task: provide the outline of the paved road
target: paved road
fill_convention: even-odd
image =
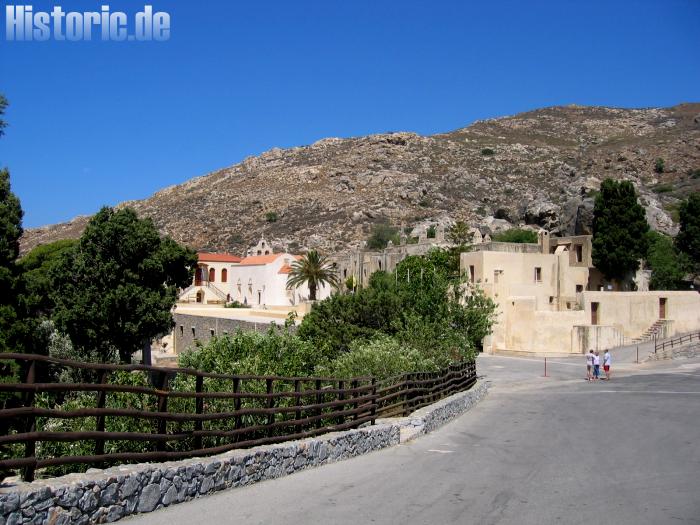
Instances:
[[[542,361],[488,356],[480,358],[479,369],[494,385],[487,398],[468,413],[434,433],[404,445],[248,487],[232,490],[127,520],[135,525],[224,524],[395,524],[585,524],[598,523],[633,524],[700,523],[700,360],[650,366],[625,365],[611,382],[589,383],[581,379],[585,371],[580,358],[548,360],[549,377],[544,379]]]

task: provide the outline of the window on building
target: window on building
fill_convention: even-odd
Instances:
[[[580,263],[581,262],[583,261],[583,247],[581,244],[577,244],[575,247],[576,258],[576,262]]]
[[[576,293],[580,293],[583,292],[583,285],[576,285]]]
[[[599,321],[599,303],[597,302],[592,302],[591,305],[591,324],[594,325],[598,325]]]
[[[534,278],[535,282],[541,282],[542,280],[542,271],[541,267],[535,267],[534,272]]]
[[[227,269],[222,269],[221,272],[221,281],[222,283],[226,283],[227,281]]]
[[[214,268],[210,268],[209,271],[209,282],[215,282],[215,270]]]
[[[553,296],[549,296],[549,303],[550,305],[554,303],[554,298]]]
[[[182,325],[180,325],[180,335],[183,336],[184,336],[184,326]]]
[[[475,281],[475,269],[474,265],[470,265],[469,268],[469,276],[470,282],[474,283]]]
[[[213,337],[214,337],[215,333],[215,329],[211,328],[213,329],[210,329],[210,336]]]
[[[192,326],[191,329],[192,334],[193,338],[196,337],[196,330],[194,326]]]

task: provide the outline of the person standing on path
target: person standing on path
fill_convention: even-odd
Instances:
[[[593,362],[594,372],[594,379],[597,380],[600,378],[600,359],[599,352],[597,349],[594,354]]]
[[[610,371],[611,361],[611,356],[609,350],[606,349],[603,359],[604,370],[605,374],[605,378],[606,380],[610,380],[611,375]]]
[[[588,354],[586,355],[587,369],[587,381],[592,381],[593,377],[593,370],[594,354],[592,349],[590,349]]]

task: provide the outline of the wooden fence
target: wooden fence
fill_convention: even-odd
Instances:
[[[672,349],[681,345],[688,342],[692,342],[693,340],[700,341],[700,332],[695,332],[686,334],[667,340],[663,342],[659,342],[655,343],[654,353],[657,353],[657,351],[665,351],[668,347]]]
[[[0,410],[0,423],[10,431],[0,437],[0,447],[11,450],[0,457],[0,470],[19,469],[24,480],[32,481],[36,469],[62,465],[80,464],[103,466],[112,463],[171,460],[222,453],[229,450],[304,438],[328,432],[344,430],[374,423],[376,418],[401,416],[456,392],[469,389],[476,380],[475,363],[460,363],[436,373],[410,373],[377,382],[374,378],[362,377],[354,379],[234,375],[208,373],[192,369],[86,363],[57,359],[39,355],[0,353],[0,362],[14,361],[19,365],[25,379],[24,383],[0,383],[0,393],[4,393],[5,402]],[[75,443],[79,451],[69,456],[52,453],[51,443]],[[60,370],[77,370],[80,382],[62,382],[56,379]],[[72,405],[77,395],[81,403]]]

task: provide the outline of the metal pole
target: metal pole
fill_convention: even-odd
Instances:
[[[545,356],[544,361],[544,377],[548,377],[547,374],[547,359]]]
[[[639,347],[637,344],[636,351],[636,362],[638,365],[639,361]]]

